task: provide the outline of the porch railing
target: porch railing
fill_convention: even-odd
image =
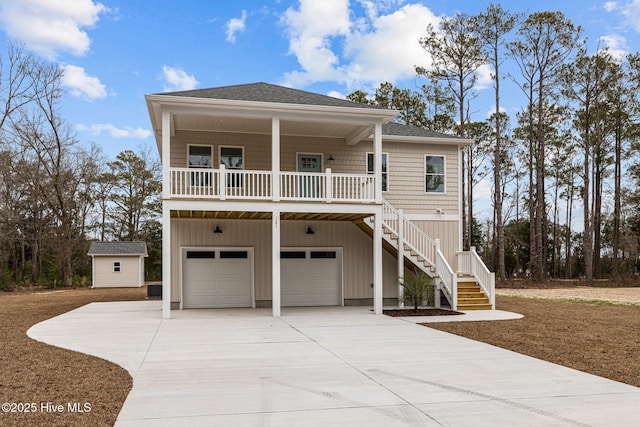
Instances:
[[[170,168],[170,197],[183,198],[219,199],[272,200],[274,181],[272,171],[227,169],[221,164],[220,169],[198,168]],[[371,203],[375,202],[375,180],[373,175],[367,175],[334,173],[328,168],[324,173],[280,172],[279,188],[280,200],[293,201],[301,201]]]

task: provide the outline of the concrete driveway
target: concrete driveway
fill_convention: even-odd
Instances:
[[[412,426],[637,426],[640,419],[640,389],[393,318],[373,315],[367,308],[314,308],[284,309],[282,318],[272,318],[269,310],[193,310],[172,312],[172,320],[161,320],[161,304],[156,301],[94,303],[33,326],[28,333],[34,339],[108,359],[128,369],[135,382],[115,425],[119,426]]]

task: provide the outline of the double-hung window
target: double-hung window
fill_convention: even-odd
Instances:
[[[382,191],[384,192],[388,191],[388,153],[382,153]],[[366,159],[366,166],[367,174],[372,175],[374,174],[374,153],[368,152]]]
[[[113,264],[113,272],[119,273],[121,270],[121,265],[120,261],[114,261]]]
[[[227,170],[241,170],[245,168],[243,163],[244,159],[243,147],[230,147],[220,146],[220,164],[224,164]],[[242,174],[235,172],[227,172],[227,187],[234,187],[232,188],[242,187]]]
[[[425,191],[428,193],[445,193],[445,157],[443,156],[425,155]]]
[[[203,145],[188,145],[188,167],[201,170],[191,171],[190,176],[191,186],[208,186],[212,185],[212,179],[211,171],[205,169],[211,169],[213,164],[212,147]]]

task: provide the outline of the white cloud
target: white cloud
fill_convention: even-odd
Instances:
[[[226,41],[233,43],[235,43],[236,39],[236,33],[244,31],[246,26],[245,24],[246,22],[247,14],[246,10],[242,10],[241,18],[233,18],[228,21],[226,25],[227,28],[226,33]]]
[[[618,7],[618,6],[617,2],[613,1],[608,1],[607,3],[606,1],[603,7],[607,12],[611,12],[617,9]]]
[[[627,43],[626,39],[622,36],[618,35],[607,35],[599,38],[608,48],[611,55],[615,60],[620,61],[628,54],[627,47]]]
[[[163,77],[165,81],[164,90],[167,91],[181,91],[194,89],[199,83],[193,75],[188,74],[180,68],[163,65]]]
[[[285,31],[289,39],[289,52],[297,57],[302,70],[289,73],[285,76],[285,84],[296,86],[303,86],[313,81],[324,80],[342,80],[338,56],[334,54],[331,44],[335,38],[348,36],[351,25],[349,17],[350,13],[348,0],[327,0],[323,1],[311,0],[301,0],[299,9],[288,8],[281,21],[285,26]]]
[[[84,29],[93,27],[99,19],[99,14],[109,11],[102,3],[95,3],[91,0],[0,0],[0,23],[4,28],[8,36],[24,43],[30,49],[50,59],[54,59],[60,51],[69,52],[74,55],[84,55],[89,49],[91,41]]]
[[[386,13],[404,1],[400,0],[385,0],[381,1],[359,0],[360,5],[364,8],[366,16],[352,20],[353,13],[347,0],[333,0],[320,2],[311,0],[300,0],[299,9],[289,8],[280,22],[285,26],[285,33],[289,40],[289,52],[297,58],[301,69],[287,73],[283,76],[284,84],[292,86],[304,86],[314,82],[334,80],[350,87],[357,85],[377,84],[383,81],[393,82],[415,76],[414,66],[427,62],[427,55],[417,42],[429,23],[437,24],[439,20],[429,9],[420,4],[408,4],[392,12]]]
[[[627,25],[632,26],[635,30],[640,32],[640,0],[633,0],[629,2],[622,5],[618,4],[616,8],[611,10],[621,11],[620,12],[624,17],[626,21]]]
[[[105,87],[97,77],[87,75],[84,68],[72,65],[62,65],[59,67],[63,70],[62,83],[63,85],[70,89],[70,93],[74,96],[88,99],[92,101],[96,99],[105,98],[107,95]]]
[[[119,128],[111,124],[92,124],[88,126],[83,124],[81,124],[76,127],[80,131],[88,132],[95,136],[105,133],[109,134],[110,137],[116,139],[132,138],[137,139],[147,139],[152,135],[152,131],[141,128],[133,128],[129,127]]]
[[[481,90],[489,88],[492,86],[493,79],[492,78],[492,72],[491,67],[487,64],[482,64],[476,72],[477,81],[476,84],[476,89]]]
[[[392,83],[397,80],[415,76],[414,66],[424,63],[427,59],[427,55],[417,41],[424,35],[428,22],[436,25],[439,20],[428,8],[419,4],[409,4],[390,14],[377,17],[369,27],[353,33],[346,43],[345,54],[351,61],[348,67],[349,79],[356,82],[360,81],[377,82],[388,81]]]

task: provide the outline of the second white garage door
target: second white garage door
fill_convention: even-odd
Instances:
[[[183,255],[183,308],[214,308],[237,307],[253,307],[252,276],[253,269],[251,251],[244,249],[199,249],[185,249]]]
[[[281,254],[281,301],[283,306],[331,306],[342,305],[342,279],[341,250],[320,248],[314,249],[299,249],[282,249]]]

